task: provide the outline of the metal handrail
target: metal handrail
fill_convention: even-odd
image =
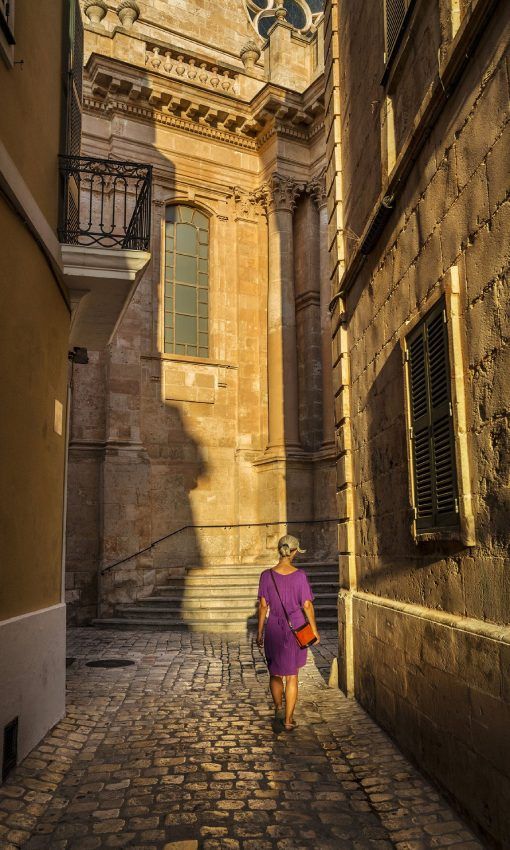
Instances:
[[[60,155],[59,162],[62,190],[59,231],[60,241],[66,244],[87,246],[98,245],[107,248],[129,248],[148,252],[150,244],[152,165],[82,156]]]
[[[100,572],[102,576],[112,569],[129,561],[136,557],[149,551],[155,546],[184,531],[190,529],[205,529],[220,528],[225,530],[231,528],[264,527],[278,525],[287,525],[297,524],[301,525],[310,524],[323,524],[332,522],[339,523],[339,517],[322,519],[312,520],[301,520],[277,521],[257,523],[222,524],[202,525],[191,524],[183,526],[152,542],[146,547],[134,553],[103,568]]]

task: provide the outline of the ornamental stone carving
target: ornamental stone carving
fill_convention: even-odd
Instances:
[[[101,25],[102,22],[107,13],[108,8],[104,0],[86,0],[83,9],[84,13],[89,20],[91,24],[97,25]]]
[[[302,35],[309,37],[314,33],[318,22],[323,13],[324,0],[245,0],[248,15],[253,26],[260,37],[266,38],[269,31],[276,21],[284,21],[289,24]]]
[[[163,57],[161,53],[161,48],[157,45],[146,43],[145,63],[147,67],[166,74],[170,76],[194,83],[206,88],[219,89],[230,95],[238,94],[237,74],[231,70],[220,68],[216,65],[198,60],[177,51],[165,50]]]
[[[131,28],[140,15],[140,9],[136,0],[121,0],[118,7],[117,13],[123,27],[127,29]]]
[[[255,221],[257,217],[266,213],[267,202],[265,188],[250,192],[239,187],[235,186],[231,188],[231,194],[229,198],[232,213],[235,218],[239,218],[251,221]]]
[[[318,209],[321,209],[327,202],[327,193],[325,172],[323,172],[316,176],[307,186],[307,192],[314,202]]]
[[[261,194],[264,198],[268,212],[271,212],[284,210],[293,213],[299,196],[305,190],[305,184],[298,182],[291,178],[275,173],[264,186],[260,190]]]
[[[253,68],[255,64],[259,59],[261,55],[261,51],[255,41],[249,40],[243,47],[240,52],[240,57],[246,69]]]

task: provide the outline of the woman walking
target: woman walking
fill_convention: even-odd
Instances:
[[[308,619],[317,643],[321,640],[317,628],[313,603],[314,596],[305,573],[293,566],[293,561],[298,552],[302,553],[297,538],[287,534],[278,541],[279,562],[275,567],[264,571],[260,577],[258,597],[259,601],[258,629],[257,642],[260,647],[263,643],[270,676],[270,688],[275,706],[275,716],[283,721],[285,730],[291,732],[297,725],[293,719],[298,696],[298,670],[306,664],[307,649],[300,646],[293,631],[306,623]],[[284,680],[285,684],[285,710],[283,710]]]

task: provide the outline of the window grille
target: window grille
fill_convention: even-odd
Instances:
[[[409,454],[412,468],[413,503],[417,533],[459,527],[459,518],[454,438],[450,386],[450,374],[447,330],[444,305],[441,301],[406,338],[405,356],[409,393],[410,450]]]
[[[165,248],[164,352],[207,358],[209,353],[208,317],[209,313],[209,222],[206,216],[194,208],[182,205],[168,206],[166,211]]]
[[[385,60],[388,62],[399,41],[410,10],[413,4],[413,0],[385,0],[385,33],[386,49]]]

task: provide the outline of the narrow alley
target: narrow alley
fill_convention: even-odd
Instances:
[[[287,734],[272,716],[264,661],[252,637],[235,638],[175,631],[113,631],[76,628],[68,633],[68,715],[54,728],[0,789],[0,847],[4,850],[98,850],[127,847],[133,850],[332,850],[418,850],[451,846],[458,850],[476,850],[482,846],[435,788],[413,767],[359,704],[327,685],[337,633],[325,630],[321,644],[313,649],[302,675],[297,730]],[[112,668],[87,665],[114,659],[130,664]]]

